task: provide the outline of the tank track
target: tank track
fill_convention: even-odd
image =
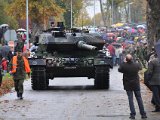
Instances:
[[[43,90],[47,89],[48,86],[46,78],[46,71],[45,67],[34,67],[32,68],[31,79],[32,89],[35,90]]]
[[[96,89],[109,89],[109,76],[110,78],[109,73],[109,66],[96,66],[95,71],[95,78],[94,85]]]

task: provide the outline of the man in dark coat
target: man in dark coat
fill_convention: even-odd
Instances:
[[[149,80],[151,87],[153,95],[153,97],[155,105],[155,110],[152,112],[160,112],[160,62],[156,54],[155,57],[155,58],[150,61],[148,67],[148,71],[151,79]]]
[[[130,119],[135,119],[136,112],[135,109],[133,99],[133,93],[134,93],[138,103],[140,112],[142,119],[143,119],[147,118],[146,113],[144,109],[143,103],[140,91],[140,85],[138,72],[142,69],[141,65],[138,63],[133,62],[133,56],[132,58],[131,54],[127,54],[125,59],[123,63],[122,63],[118,69],[119,72],[123,73],[123,80],[124,90],[126,90],[128,97],[131,114],[130,112]]]

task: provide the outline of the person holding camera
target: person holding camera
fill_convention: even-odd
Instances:
[[[131,54],[127,54],[123,63],[119,66],[118,71],[122,73],[123,73],[123,81],[124,91],[125,89],[128,97],[130,110],[131,111],[130,116],[129,118],[131,119],[135,119],[136,113],[133,100],[133,92],[135,95],[136,99],[138,103],[141,116],[142,120],[143,119],[147,118],[142,99],[140,89],[140,84],[139,77],[138,73],[142,68],[140,64],[133,61],[133,58]]]

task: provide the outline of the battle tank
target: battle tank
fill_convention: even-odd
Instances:
[[[44,32],[38,36],[38,41],[37,39],[38,47],[38,48],[35,53],[32,53],[30,58],[29,59],[30,65],[32,70],[31,77],[32,89],[35,90],[41,90],[46,89],[49,85],[49,79],[53,79],[57,77],[84,77],[93,78],[94,80],[94,85],[96,89],[108,89],[109,87],[109,72],[113,65],[112,64],[112,59],[111,57],[106,55],[106,51],[103,48],[104,44],[105,44],[103,40],[98,39],[95,37],[91,35],[83,33],[79,34],[69,34],[59,27],[55,27]]]

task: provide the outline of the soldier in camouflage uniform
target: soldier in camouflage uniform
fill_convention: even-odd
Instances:
[[[18,50],[23,51],[24,45],[24,43],[20,34],[17,34],[17,40],[18,38],[15,48],[15,52],[20,51]]]
[[[139,61],[143,66],[145,69],[146,67],[144,59],[143,49],[142,46],[137,46],[136,55],[139,60]]]
[[[30,67],[27,59],[23,56],[22,57],[22,53],[21,50],[18,50],[16,54],[18,55],[14,56],[9,64],[10,75],[11,73],[13,76],[14,81],[15,89],[17,93],[17,97],[20,99],[23,99],[22,95],[23,93],[23,83],[26,77],[26,72],[30,78]]]

